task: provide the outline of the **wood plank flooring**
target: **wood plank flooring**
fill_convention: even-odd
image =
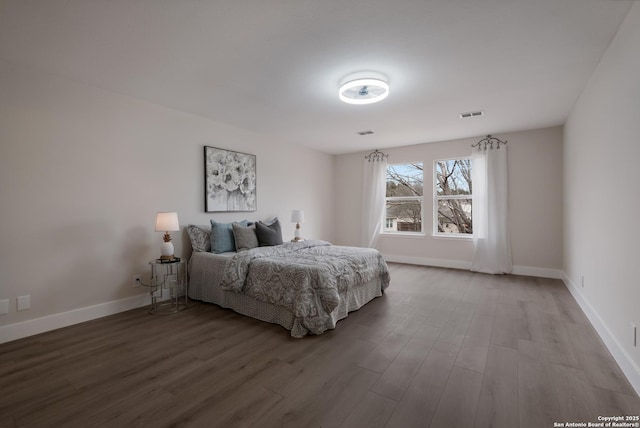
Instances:
[[[188,310],[171,316],[152,316],[143,308],[0,345],[0,427],[170,427],[444,427],[553,427],[555,422],[596,422],[599,415],[639,415],[640,400],[561,281],[519,276],[493,276],[461,271],[390,263],[392,284],[385,294],[339,323],[336,329],[322,335],[293,340],[284,328],[245,317],[209,304],[194,302]]]

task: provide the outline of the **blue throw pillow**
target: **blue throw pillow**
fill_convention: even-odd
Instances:
[[[235,239],[234,239],[232,223],[220,223],[210,219],[211,225],[211,252],[216,253],[232,252],[236,251]],[[248,226],[249,222],[246,220],[237,223],[244,226]]]

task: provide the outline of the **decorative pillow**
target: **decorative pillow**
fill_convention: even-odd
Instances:
[[[236,251],[236,246],[233,232],[232,223],[219,223],[213,220],[210,220],[211,224],[211,252],[216,253],[223,253]],[[250,223],[246,220],[237,223],[246,226]]]
[[[191,243],[193,252],[209,252],[211,249],[211,230],[208,226],[202,225],[191,225],[191,224],[187,226],[187,232],[189,236]]]
[[[258,247],[259,243],[256,233],[256,225],[252,223],[252,224],[248,226],[237,223],[232,224],[233,233],[235,240],[236,251],[241,251],[250,249]]]
[[[270,246],[279,245],[283,243],[281,228],[278,218],[276,217],[273,221],[269,223],[265,223],[261,221],[256,224],[256,233],[258,240],[260,246]]]

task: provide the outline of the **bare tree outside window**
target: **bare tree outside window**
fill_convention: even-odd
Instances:
[[[422,211],[423,189],[423,165],[421,162],[404,164],[390,165],[387,168],[386,191],[385,232],[422,232]]]
[[[435,224],[434,229],[437,234],[473,234],[472,213],[472,192],[471,163],[470,159],[435,160],[434,170],[435,190],[434,200],[437,213],[434,217]]]

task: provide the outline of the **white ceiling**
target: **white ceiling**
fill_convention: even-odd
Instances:
[[[616,0],[165,0],[0,0],[0,57],[8,62],[34,67],[87,84],[255,131],[270,141],[292,142],[335,154],[558,125],[563,123],[631,6],[632,1]],[[379,104],[360,106],[341,103],[337,95],[339,84],[351,73],[370,71],[386,75],[391,86],[390,96]],[[484,109],[483,117],[461,120],[459,113]],[[361,130],[374,130],[374,135],[356,135]]]

